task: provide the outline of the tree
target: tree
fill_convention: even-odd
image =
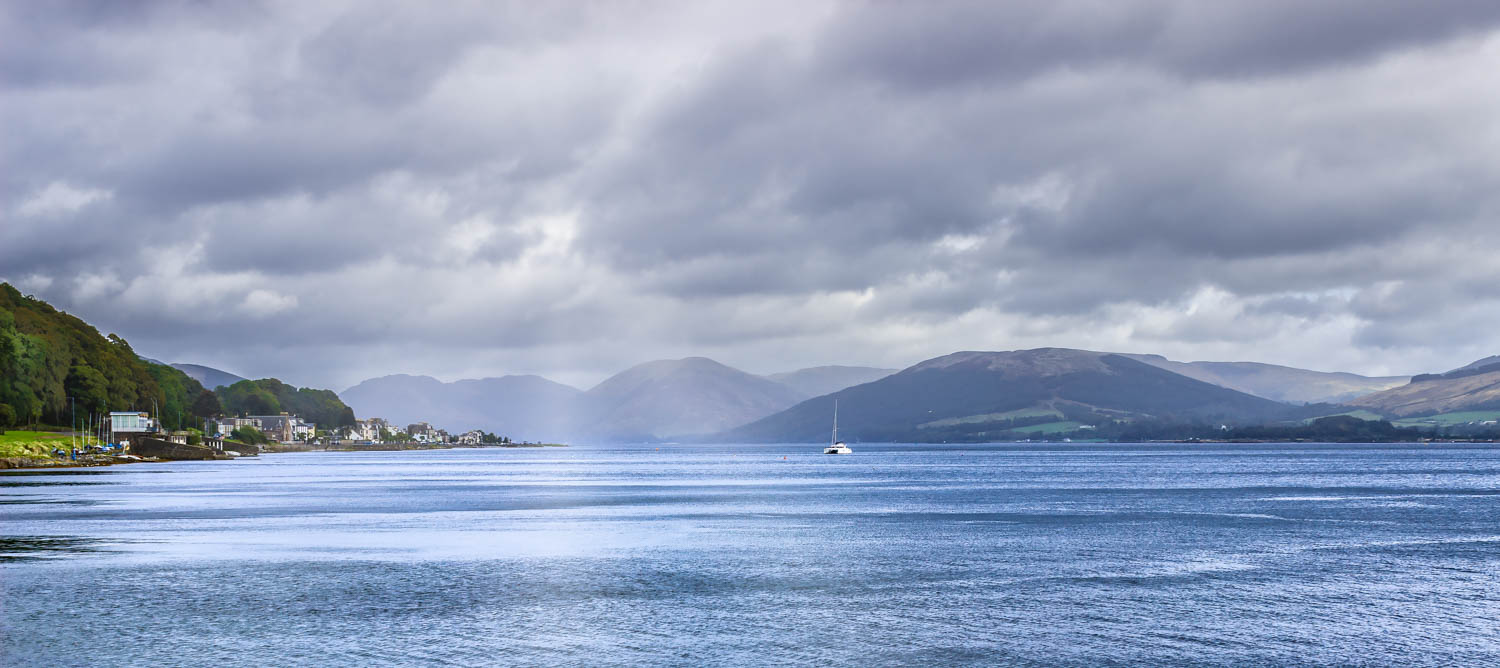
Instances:
[[[246,380],[237,382],[230,386],[221,388],[219,397],[222,407],[228,412],[241,415],[275,415],[282,410],[281,405],[276,396],[257,381]]]
[[[66,386],[68,395],[73,397],[77,405],[90,411],[101,412],[108,410],[109,404],[109,386],[102,374],[93,368],[79,364],[73,366],[67,377]]]
[[[187,424],[195,422],[191,405],[204,390],[200,383],[183,372],[171,366],[147,362],[146,365],[152,378],[157,386],[157,393],[149,398],[158,400],[157,407],[164,424],[169,424],[175,429],[180,429]]]
[[[0,404],[0,430],[14,425],[17,416],[13,408],[7,404]]]
[[[214,392],[205,389],[200,391],[198,395],[194,400],[190,408],[190,413],[201,418],[207,418],[220,415],[224,412],[218,397]]]
[[[229,436],[231,440],[253,445],[269,444],[271,442],[268,436],[256,428],[249,426],[242,426],[234,429]]]

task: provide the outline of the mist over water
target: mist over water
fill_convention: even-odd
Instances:
[[[680,665],[1097,664],[1496,664],[1500,657],[1500,448],[1445,445],[857,445],[854,456],[827,457],[812,445],[629,446],[272,455],[255,460],[148,465],[0,476],[0,665],[65,665],[676,664]]]

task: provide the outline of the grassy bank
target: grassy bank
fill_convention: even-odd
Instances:
[[[72,440],[69,434],[40,431],[8,431],[0,435],[0,457],[51,457],[51,450],[60,447],[66,450],[71,444]]]

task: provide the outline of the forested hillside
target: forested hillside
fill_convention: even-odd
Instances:
[[[43,301],[24,295],[7,283],[0,283],[0,427],[39,424],[69,425],[72,419],[71,397],[79,415],[117,410],[150,410],[156,407],[169,429],[196,423],[192,409],[206,391],[200,384],[177,369],[141,360],[126,341],[112,334],[105,336],[81,319],[57,310]]]
[[[283,411],[300,416],[304,419],[318,424],[319,428],[354,425],[355,415],[351,408],[344,404],[334,391],[294,387],[274,378],[257,380],[243,380],[218,389],[217,394],[224,413],[232,415],[275,415]]]
[[[79,318],[62,312],[43,301],[24,295],[8,283],[0,283],[0,428],[19,425],[69,425],[77,417],[127,409],[158,413],[163,425],[170,429],[201,426],[203,418],[227,414],[273,415],[285,410],[326,427],[353,424],[354,414],[333,391],[293,387],[276,379],[248,380],[220,388],[217,395],[179,369],[141,359],[125,340],[113,334],[106,336]]]

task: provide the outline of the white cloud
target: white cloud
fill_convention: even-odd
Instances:
[[[283,295],[266,289],[255,289],[246,295],[240,305],[240,310],[253,318],[265,318],[295,308],[298,304],[298,298],[294,295]]]
[[[112,191],[96,188],[79,188],[61,181],[54,181],[34,192],[17,207],[17,213],[22,216],[31,217],[48,217],[74,213],[98,201],[110,199],[113,195]]]

